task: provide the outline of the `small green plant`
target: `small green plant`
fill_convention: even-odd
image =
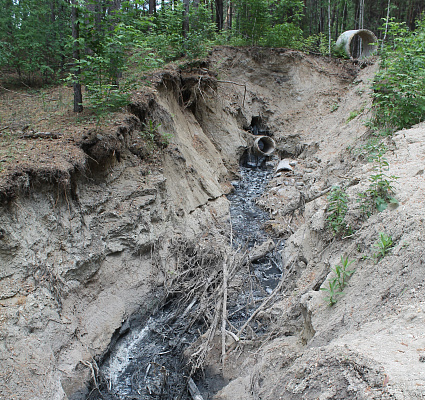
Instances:
[[[339,103],[338,102],[334,102],[331,107],[330,110],[331,114],[332,113],[338,110],[339,106]]]
[[[345,190],[338,186],[334,186],[331,191],[327,198],[328,200],[328,215],[327,219],[328,225],[332,232],[336,236],[346,234],[350,234],[352,231],[350,227],[346,224],[345,219],[348,209],[348,196],[345,191]]]
[[[161,123],[157,123],[151,119],[146,123],[144,124],[144,128],[141,133],[141,135],[147,142],[149,146],[153,148],[157,146],[162,147],[166,147],[169,143],[173,135],[168,133],[160,133],[159,130]]]
[[[327,292],[328,294],[326,297],[327,302],[328,300],[329,306],[333,306],[337,301],[337,296],[343,293],[337,291],[338,286],[339,286],[336,277],[328,282],[328,287],[321,288],[320,290]]]
[[[374,161],[374,171],[376,172],[369,177],[369,187],[365,193],[358,194],[361,204],[360,208],[365,216],[369,217],[375,209],[379,212],[384,211],[388,206],[390,204],[398,205],[398,201],[394,198],[395,191],[394,184],[398,177],[394,175],[389,175],[385,173],[389,170],[389,164],[387,160],[384,156],[386,149],[385,145],[381,143],[373,147],[373,150],[370,150],[370,155],[369,159]]]
[[[373,254],[373,258],[375,259],[375,263],[379,262],[379,261],[387,255],[393,246],[394,246],[393,241],[391,236],[386,234],[387,233],[380,232],[379,235],[379,239],[374,243],[373,247],[377,249],[378,251],[379,252]]]
[[[345,287],[350,276],[354,274],[354,271],[349,271],[348,268],[355,260],[348,261],[348,257],[341,257],[339,264],[335,265],[335,269],[332,271],[336,274],[333,278],[328,281],[328,287],[320,288],[320,289],[329,294],[325,297],[327,301],[331,307],[338,301],[338,296],[342,294]]]
[[[348,117],[346,122],[348,123],[352,120],[356,118],[360,113],[360,111],[358,110],[353,110],[355,111],[351,111],[349,117]]]
[[[338,285],[340,290],[343,291],[346,285],[349,278],[354,272],[355,271],[349,270],[348,271],[348,267],[355,261],[353,260],[349,261],[348,257],[345,257],[341,256],[340,264],[335,265],[335,271]]]
[[[335,275],[328,283],[328,287],[319,289],[328,293],[326,299],[331,307],[338,301],[337,296],[342,294],[345,287],[349,278],[349,277],[355,272],[347,268],[354,262],[353,260],[349,261],[348,257],[341,256],[340,263],[336,265],[333,271]]]

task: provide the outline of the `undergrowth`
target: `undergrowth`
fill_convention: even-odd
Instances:
[[[409,31],[405,23],[399,23],[391,19],[388,24],[388,40],[382,43],[380,55],[381,56],[380,69],[375,78],[373,88],[375,119],[379,126],[399,129],[406,128],[425,120],[425,47],[424,43],[425,33],[425,18],[418,20],[418,25],[415,31]]]
[[[350,260],[346,257],[341,256],[340,262],[335,266],[333,271],[334,277],[328,281],[328,287],[321,288],[320,290],[325,291],[327,294],[326,299],[329,305],[329,306],[333,306],[338,300],[338,296],[342,295],[343,291],[347,284],[349,278],[354,272],[354,270],[349,270],[348,268],[355,260]]]
[[[377,252],[373,254],[373,258],[375,261],[375,263],[377,263],[389,253],[394,244],[391,236],[383,232],[381,232],[380,231],[378,240],[374,243],[373,247],[377,250]]]
[[[328,225],[330,229],[335,236],[340,236],[346,234],[351,234],[352,230],[350,226],[346,223],[345,218],[348,211],[348,196],[345,190],[338,186],[334,186],[331,191],[327,198],[328,200],[328,214],[327,219]]]

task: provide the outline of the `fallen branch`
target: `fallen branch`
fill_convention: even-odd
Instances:
[[[294,212],[298,209],[304,207],[305,204],[315,200],[320,197],[330,192],[335,185],[333,185],[321,191],[314,194],[307,195],[303,193],[301,194],[300,199],[297,204],[289,204],[287,208],[282,211],[282,215],[284,216]],[[342,183],[338,185],[345,189],[349,187],[357,185],[360,181],[360,178],[355,178],[347,184]]]
[[[248,258],[251,263],[257,261],[265,256],[270,252],[274,250],[275,246],[275,245],[272,239],[269,239],[269,240],[265,242],[258,246],[254,246],[254,247],[250,252]]]
[[[37,95],[31,95],[23,93],[21,93],[8,89],[1,85],[0,84],[0,89],[2,89],[9,92],[19,95],[30,97],[37,97],[41,98],[41,96]]]
[[[236,82],[230,81],[225,81],[217,80],[217,82],[222,83],[232,84],[240,86],[243,86],[244,88],[244,94],[243,103],[242,107],[244,107],[244,105],[246,94],[247,89],[246,88],[246,84],[241,84]]]
[[[194,382],[192,378],[189,378],[188,383],[188,388],[190,395],[191,395],[193,400],[204,400],[198,388]]]
[[[227,269],[228,258],[226,257],[223,264],[223,297],[222,320],[222,328],[221,326],[222,332],[222,365],[223,371],[225,366],[226,344],[226,332],[227,310],[227,305],[228,289],[227,284],[228,286],[228,267]]]
[[[258,314],[258,313],[266,308],[274,297],[278,296],[277,295],[281,290],[283,286],[284,280],[283,276],[278,285],[273,291],[262,303],[254,312],[245,323],[239,330],[236,335],[236,336],[240,338],[242,333],[246,329],[249,324]]]
[[[63,137],[63,133],[45,132],[32,132],[30,133],[25,133],[20,136],[20,138],[25,139],[35,139],[39,138],[46,139],[58,139],[62,137]]]

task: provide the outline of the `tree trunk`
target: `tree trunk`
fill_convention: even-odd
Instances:
[[[190,5],[189,0],[183,0],[184,10],[183,29],[183,34],[186,38],[186,35],[189,31],[189,7]]]
[[[388,29],[389,20],[390,10],[390,0],[388,0],[387,13],[386,19],[385,28],[384,36],[382,42],[382,47],[380,48],[383,48],[385,40],[386,40]]]
[[[149,0],[149,9],[148,11],[149,15],[152,15],[156,13],[156,0]]]
[[[230,0],[228,3],[227,20],[227,29],[230,30],[232,29],[232,24],[233,10],[232,1]]]
[[[223,28],[223,0],[217,0],[215,1],[216,11],[216,21],[217,31],[221,31]]]
[[[328,0],[328,48],[329,56],[331,56],[331,0]]]
[[[82,97],[82,93],[80,81],[81,70],[78,64],[80,60],[80,52],[78,40],[79,40],[79,26],[78,15],[77,0],[71,0],[72,14],[71,16],[72,20],[72,26],[73,48],[73,57],[75,65],[78,65],[74,73],[74,81],[73,85],[74,93],[74,112],[83,112]]]

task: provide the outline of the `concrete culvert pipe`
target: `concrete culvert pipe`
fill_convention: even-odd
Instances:
[[[274,152],[276,145],[273,139],[268,136],[260,136],[255,139],[253,147],[254,153],[264,156],[269,156]]]
[[[377,50],[377,38],[374,33],[368,30],[364,29],[358,30],[351,30],[343,32],[339,37],[336,43],[336,48],[343,50],[350,58],[366,58],[374,54]],[[361,53],[358,55],[352,54],[351,45],[352,41],[357,37],[360,38],[362,43],[361,48]]]

